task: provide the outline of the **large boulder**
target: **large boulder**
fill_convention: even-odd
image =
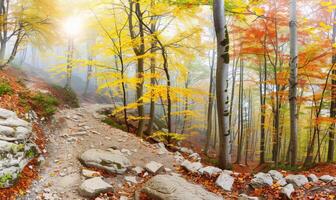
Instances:
[[[215,200],[221,200],[224,198],[219,196],[204,189],[202,186],[193,184],[180,177],[168,175],[157,175],[149,180],[142,188],[138,191],[135,199],[138,200],[140,199],[140,193],[146,194],[149,198],[157,200]]]
[[[270,174],[262,173],[264,172],[260,172],[258,173],[257,173],[251,181],[250,185],[254,188],[259,188],[267,186],[272,186],[273,182],[272,176]]]
[[[101,177],[93,177],[95,178],[88,179],[83,182],[80,186],[79,191],[80,195],[91,198],[95,197],[101,193],[111,192],[113,191],[113,187],[109,184],[104,181],[103,181]]]
[[[37,155],[39,151],[36,145],[30,140],[32,133],[32,124],[24,120],[18,118],[14,112],[4,109],[0,108],[0,152],[1,156],[0,163],[0,188],[7,188],[13,185],[19,177],[19,175],[32,158],[33,158]]]
[[[232,187],[234,182],[234,178],[230,175],[224,172],[223,171],[219,177],[218,177],[216,181],[216,185],[220,187],[224,190],[227,191],[231,191],[232,189]]]
[[[294,187],[300,187],[306,184],[307,182],[308,184],[308,179],[303,175],[292,175],[294,174],[286,176],[286,181],[289,183],[293,184]]]
[[[120,151],[111,149],[106,150],[96,149],[92,149],[85,151],[79,158],[82,163],[89,167],[96,167],[107,171],[111,173],[116,173],[121,174],[125,173],[130,166],[131,166],[130,162],[127,157],[124,156]]]

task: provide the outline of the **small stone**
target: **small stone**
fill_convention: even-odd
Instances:
[[[241,194],[238,196],[238,200],[259,200],[259,198],[257,197],[252,197],[245,194]]]
[[[128,200],[128,197],[124,196],[120,196],[120,199],[118,200]]]
[[[96,196],[101,193],[108,192],[112,192],[113,190],[112,186],[104,181],[99,177],[93,177],[95,178],[88,179],[84,181],[81,185],[79,189],[79,192],[82,196],[91,198]]]
[[[137,184],[138,183],[135,176],[125,176],[125,180],[130,183]]]
[[[267,173],[271,175],[273,179],[277,181],[283,178],[283,175],[279,172],[275,170],[271,170]]]
[[[270,174],[262,173],[264,172],[260,172],[258,173],[257,173],[251,181],[250,185],[254,188],[261,188],[265,186],[272,186],[273,184],[273,180]]]
[[[309,174],[307,177],[310,182],[317,182],[319,180],[317,176],[314,174]]]
[[[222,171],[221,169],[213,166],[209,166],[199,169],[199,171],[202,175],[213,176],[220,174]]]
[[[231,191],[232,189],[232,187],[234,182],[234,178],[231,176],[225,173],[221,173],[221,175],[217,178],[216,182],[216,186],[217,185],[223,189],[223,190],[227,191]]]
[[[160,163],[154,162],[156,161],[151,161],[150,163],[146,164],[145,169],[149,172],[155,174],[159,172],[159,171],[163,169],[163,165]]]
[[[294,188],[292,184],[289,184],[287,185],[281,189],[281,194],[283,194],[286,198],[291,199],[291,195],[294,191]]]
[[[187,170],[188,171],[194,173],[199,172],[197,171],[203,167],[203,165],[199,162],[191,162],[188,160],[186,160],[182,162],[181,166]]]
[[[172,169],[168,168],[164,168],[165,172],[169,173],[172,172]]]
[[[180,152],[188,154],[193,154],[194,153],[193,150],[190,149],[185,147],[181,147],[183,148],[180,148]]]
[[[201,158],[199,154],[198,153],[194,153],[190,155],[189,154],[189,158],[192,160],[197,162],[201,160]]]
[[[82,169],[82,175],[87,178],[90,178],[97,177],[101,176],[100,172],[95,171],[86,169]]]
[[[135,167],[131,170],[137,174],[137,175],[141,174],[144,170],[145,169],[139,166],[137,166]]]
[[[327,183],[332,182],[334,179],[335,178],[329,175],[324,175],[319,178],[319,179],[324,182]]]
[[[287,185],[287,182],[285,178],[281,178],[283,179],[278,180],[276,183],[281,186],[283,186]]]
[[[308,184],[308,179],[303,175],[290,175],[286,176],[286,181],[289,183],[293,184],[294,187],[300,187],[306,184],[307,182]]]

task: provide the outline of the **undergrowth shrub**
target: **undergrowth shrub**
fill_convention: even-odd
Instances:
[[[13,91],[12,87],[10,85],[7,81],[3,80],[0,79],[0,96],[7,94],[11,94]]]
[[[41,115],[45,117],[49,117],[53,115],[57,110],[57,107],[59,103],[57,99],[53,96],[49,94],[46,94],[39,92],[33,96],[31,97],[33,106],[39,113]]]
[[[65,104],[73,108],[78,108],[79,106],[79,101],[75,92],[70,88],[65,88],[58,85],[52,85],[52,89],[55,91],[52,93],[56,95],[59,100],[63,102],[63,104]]]

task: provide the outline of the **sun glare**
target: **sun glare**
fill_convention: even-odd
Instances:
[[[82,25],[82,20],[78,17],[71,17],[67,19],[64,24],[64,29],[68,36],[72,37],[76,36],[80,33]]]

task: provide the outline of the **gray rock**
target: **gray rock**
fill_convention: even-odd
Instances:
[[[281,186],[283,186],[287,185],[287,182],[285,178],[281,178],[283,179],[278,180],[276,183]]]
[[[138,183],[135,176],[126,176],[124,177],[126,181],[133,184],[137,184]]]
[[[250,185],[254,188],[259,188],[267,186],[272,186],[273,184],[273,180],[271,175],[270,174],[262,173],[264,172],[261,172],[257,173],[251,181]]]
[[[1,121],[0,119],[0,125],[5,126],[14,127],[18,127],[20,126],[25,127],[29,127],[29,123],[16,117],[12,117],[10,118],[5,119],[7,120],[3,120]]]
[[[13,128],[5,126],[1,126],[0,124],[0,134],[6,136],[13,137],[14,135],[15,130]]]
[[[86,169],[82,169],[82,175],[87,178],[90,178],[97,177],[101,176],[100,172],[95,171]]]
[[[209,166],[199,169],[199,171],[202,175],[213,176],[220,174],[222,171],[221,169],[213,166]]]
[[[317,176],[314,174],[309,174],[307,177],[310,182],[317,182],[319,180]]]
[[[164,168],[162,164],[154,161],[152,161],[150,162],[145,165],[145,169],[149,172],[155,174],[159,172]]]
[[[131,170],[137,174],[137,175],[141,174],[144,170],[145,169],[139,166],[137,166],[135,167]]]
[[[91,198],[95,197],[101,193],[110,192],[114,191],[113,190],[113,187],[109,184],[102,180],[103,179],[99,177],[95,177],[95,178],[88,179],[83,182],[80,186],[79,191],[80,195]]]
[[[190,154],[189,157],[191,160],[199,162],[200,160],[201,162],[201,158],[199,154],[197,153],[192,153],[194,154]]]
[[[26,139],[28,138],[31,132],[30,130],[24,127],[17,127],[16,130],[16,135],[17,139],[21,140]]]
[[[224,190],[227,191],[231,191],[232,189],[232,187],[234,182],[234,178],[226,173],[222,172],[219,177],[218,177],[216,181],[216,185],[220,187]]]
[[[229,175],[233,175],[235,173],[233,171],[229,170],[223,170],[223,172]]]
[[[222,200],[224,197],[219,196],[204,189],[202,186],[193,184],[180,177],[168,175],[157,175],[149,180],[138,193],[145,193],[150,198],[157,200]],[[139,195],[136,195],[136,200],[139,200]]]
[[[287,185],[281,189],[281,194],[283,194],[286,198],[291,199],[291,194],[295,191],[293,185],[291,184],[289,184]]]
[[[329,175],[324,175],[319,178],[319,179],[324,182],[327,183],[332,182],[334,179],[335,178]]]
[[[129,156],[133,154],[132,153],[130,150],[126,149],[121,149],[121,153],[123,153],[129,155]]]
[[[252,197],[245,194],[241,194],[238,196],[238,200],[259,200],[259,198],[257,197]]]
[[[181,147],[180,150],[180,152],[188,154],[193,154],[194,153],[193,150],[190,149],[185,147]]]
[[[82,162],[87,166],[91,167],[95,167],[106,170],[112,173],[116,173],[121,174],[125,173],[130,166],[130,162],[125,156],[120,153],[120,151],[109,149],[110,150],[91,149],[86,151],[80,156],[81,163]]]
[[[307,182],[308,184],[308,179],[303,175],[289,175],[285,177],[287,182],[293,184],[294,187],[300,187],[306,184]]]
[[[277,181],[283,178],[283,175],[279,172],[275,170],[271,170],[267,173],[271,175],[273,179]]]
[[[199,169],[200,169],[204,166],[199,162],[191,162],[188,160],[186,160],[182,162],[181,165],[184,168],[188,171],[193,173],[197,173]]]
[[[17,114],[13,112],[5,109],[0,108],[0,118],[6,119],[9,118],[17,116],[15,115]]]

